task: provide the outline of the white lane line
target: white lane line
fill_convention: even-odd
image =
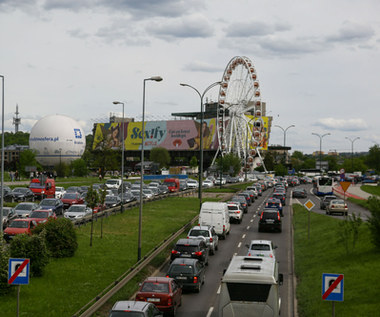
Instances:
[[[221,285],[219,285],[217,292],[218,296],[220,294],[221,290]]]
[[[246,235],[247,234],[243,234],[242,239],[244,239]]]
[[[210,308],[206,316],[206,317],[210,317],[211,316],[214,309],[215,308],[211,307]]]
[[[254,220],[253,217],[252,219],[250,219],[251,224]]]
[[[241,243],[240,241],[237,247],[240,248],[241,247]]]
[[[250,226],[247,226],[246,230],[249,230],[250,228]]]

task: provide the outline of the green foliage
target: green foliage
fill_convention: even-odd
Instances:
[[[71,164],[71,168],[73,171],[74,176],[80,177],[87,176],[88,174],[88,170],[86,162],[82,158],[74,160]]]
[[[92,209],[97,205],[100,199],[100,198],[97,191],[93,189],[93,185],[91,185],[86,195],[86,201],[88,206]]]
[[[380,146],[377,144],[375,145],[369,149],[369,152],[366,158],[365,162],[368,166],[369,168],[374,169],[375,169],[376,173],[380,171]]]
[[[47,248],[49,249],[51,256],[57,258],[68,257],[72,257],[75,253],[78,247],[76,232],[74,226],[70,220],[65,218],[60,218],[56,219],[51,219],[44,223],[39,225],[33,230],[33,234],[38,234],[43,231],[46,231],[45,236]]]
[[[42,276],[45,267],[49,261],[49,253],[45,241],[45,232],[41,232],[40,234],[36,235],[29,236],[24,234],[15,236],[10,245],[10,256],[14,258],[26,258],[30,259],[30,268],[31,276]]]
[[[20,159],[18,165],[18,169],[20,173],[24,176],[30,177],[29,176],[25,171],[25,167],[28,166],[32,166],[41,167],[41,166],[37,161],[35,152],[31,150],[25,150],[20,153]]]
[[[190,167],[194,168],[198,166],[198,161],[196,157],[197,156],[192,156],[192,157],[189,163],[190,165]]]
[[[276,164],[274,167],[274,169],[276,176],[284,176],[288,174],[288,168],[281,164]]]
[[[362,224],[362,220],[360,216],[356,216],[356,214],[351,214],[353,215],[348,216],[348,218],[342,221],[338,224],[338,231],[337,229],[338,237],[338,243],[344,245],[346,251],[346,255],[353,251],[357,242],[359,234],[359,228]]]
[[[9,251],[5,242],[1,238],[0,243],[0,296],[9,292],[11,288],[9,284],[8,283],[8,259],[10,258]]]
[[[220,157],[216,160],[217,170],[222,170],[223,173],[226,173],[232,176],[235,176],[240,172],[241,168],[241,159],[237,156],[232,153],[228,153],[222,157]]]
[[[120,160],[118,159],[119,155],[116,151],[106,147],[107,146],[103,146],[101,150],[97,150],[93,152],[93,160],[91,164],[91,167],[96,169],[100,169],[101,171],[102,177],[103,179],[107,171],[114,170],[118,170],[120,167]]]
[[[70,176],[71,172],[70,170],[70,166],[62,162],[55,166],[55,168],[58,177],[65,177]]]
[[[275,159],[274,154],[268,151],[265,156],[263,162],[264,160],[264,164],[268,171],[269,170],[274,170],[275,162],[276,159],[277,161],[277,156]],[[264,171],[264,166],[263,169]]]
[[[13,145],[17,144],[18,145],[29,145],[29,138],[30,134],[25,132],[20,131],[16,133],[10,132],[5,132],[4,135],[4,140],[5,146]],[[2,142],[2,138],[0,138],[0,146]]]
[[[373,242],[379,251],[380,249],[380,199],[374,196],[371,196],[368,200],[368,206],[370,213],[371,211],[371,216],[368,220],[368,225],[371,232],[371,237]]]
[[[159,163],[160,167],[160,168],[167,167],[169,166],[171,158],[170,157],[169,151],[165,148],[161,147],[155,147],[157,148],[153,148],[150,152],[150,160],[156,163]]]

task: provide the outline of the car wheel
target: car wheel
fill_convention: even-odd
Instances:
[[[170,316],[175,316],[177,312],[177,307],[175,302],[172,309],[170,312]]]
[[[196,293],[199,293],[201,288],[201,282],[199,282],[196,289],[195,290]]]
[[[214,255],[215,253],[215,249],[214,248],[210,248],[209,253],[210,255]]]
[[[218,249],[218,245],[215,245],[215,251],[219,250]]]

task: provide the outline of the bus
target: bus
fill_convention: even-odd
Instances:
[[[314,189],[314,194],[318,196],[333,195],[334,179],[333,177],[327,176],[316,176],[313,181]]]

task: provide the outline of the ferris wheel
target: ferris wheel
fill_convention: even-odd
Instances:
[[[245,160],[250,165],[245,168],[252,167],[256,155],[260,155],[258,150],[265,136],[264,125],[262,118],[262,106],[260,89],[255,67],[249,58],[242,56],[236,56],[230,60],[225,69],[219,91],[219,103],[220,107],[217,116],[219,146],[219,150],[222,155],[232,153]]]

